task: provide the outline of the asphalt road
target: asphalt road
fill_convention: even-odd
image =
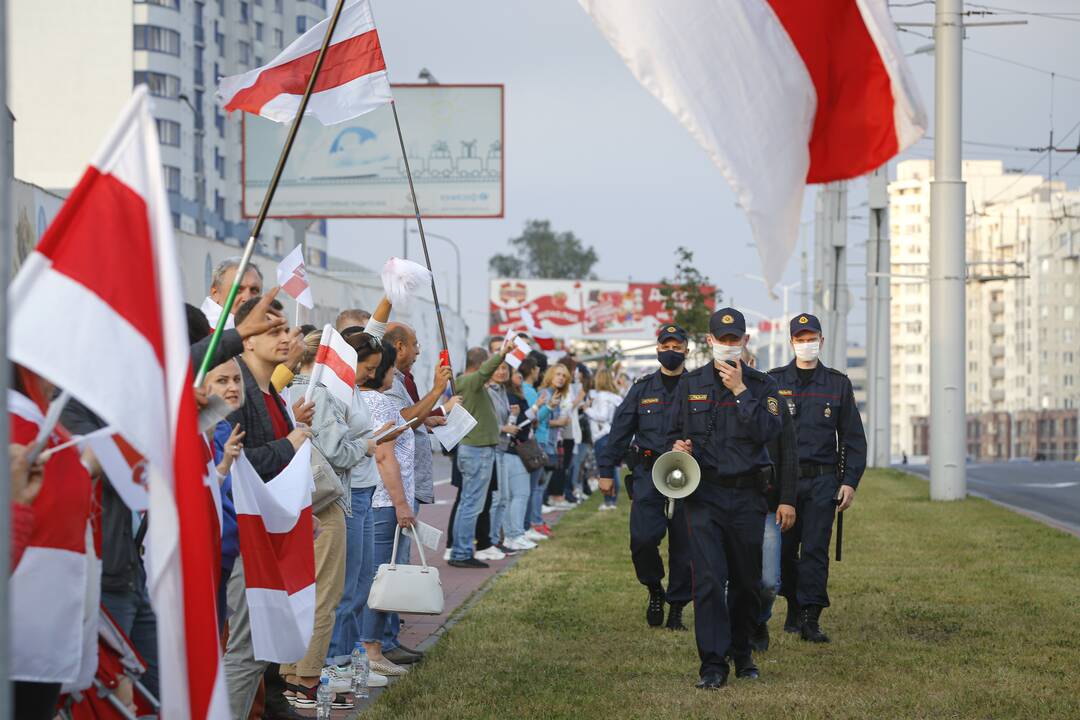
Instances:
[[[968,492],[1008,506],[1080,537],[1080,462],[1016,462],[1015,463],[971,464],[967,467]],[[928,477],[929,469],[924,465],[897,466],[897,468]]]

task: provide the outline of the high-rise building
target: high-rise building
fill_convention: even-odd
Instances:
[[[242,146],[240,114],[228,118],[214,97],[218,77],[244,72],[264,63],[326,15],[326,0],[80,0],[76,2],[10,1],[10,104],[15,117],[15,175],[21,179],[64,194],[73,187],[137,83],[149,86],[161,147],[162,171],[176,228],[237,244],[247,239],[250,223],[241,216],[241,178]],[[285,254],[305,232],[310,245],[309,264],[325,266],[325,225],[267,222],[260,236],[264,251],[272,255]]]
[[[1080,405],[1080,313],[1080,272],[1077,268],[1080,251],[1080,192],[1067,190],[1064,181],[1047,182],[1042,176],[1007,173],[1000,161],[965,161],[962,168],[967,187],[966,386],[967,412],[986,419],[969,425],[971,455],[988,459],[1034,454],[1037,449],[1015,447],[1023,433],[1008,430],[1019,412],[1070,410]],[[891,269],[892,437],[894,455],[925,447],[913,431],[913,419],[929,415],[929,289],[928,276],[931,160],[913,160],[898,163],[897,180],[889,185],[892,242]],[[914,424],[924,429],[924,419]]]

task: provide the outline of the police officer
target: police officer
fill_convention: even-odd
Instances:
[[[764,490],[772,471],[766,444],[778,436],[782,427],[776,384],[768,375],[744,365],[739,357],[748,339],[744,316],[734,308],[724,308],[711,315],[708,337],[714,361],[682,377],[668,419],[672,449],[692,454],[701,468],[701,485],[683,502],[688,523],[694,582],[695,634],[701,663],[699,689],[717,689],[726,683],[729,671],[728,658],[733,659],[737,678],[756,679],[760,674],[752,659],[749,637],[760,611],[759,591],[762,569],[762,543],[767,506]]]
[[[851,506],[866,463],[866,439],[850,380],[846,375],[821,363],[819,357],[823,335],[818,317],[801,313],[790,321],[790,333],[795,359],[788,365],[769,371],[778,384],[780,397],[795,419],[800,468],[796,496],[797,519],[791,530],[782,535],[781,592],[789,605],[784,630],[800,633],[803,640],[820,643],[829,642],[828,636],[819,627],[820,612],[830,604],[827,589],[830,541],[835,511],[842,512]]]
[[[606,443],[597,456],[598,474],[602,485],[612,482],[616,467],[625,459],[632,472],[628,479],[628,492],[632,499],[630,518],[630,548],[637,579],[650,591],[645,620],[654,627],[664,624],[664,601],[669,604],[667,627],[673,630],[687,630],[682,621],[682,611],[691,598],[691,575],[686,522],[681,502],[676,502],[673,516],[669,521],[665,512],[666,498],[657,491],[651,479],[652,464],[668,445],[666,419],[680,377],[684,374],[688,334],[676,324],[661,326],[657,340],[657,353],[661,369],[642,378],[633,385],[616,411]],[[658,549],[666,533],[668,537],[668,563],[670,575],[666,596],[662,582],[666,572]]]

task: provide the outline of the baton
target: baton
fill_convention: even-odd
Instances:
[[[836,524],[836,541],[835,558],[836,562],[840,562],[842,558],[843,530],[843,511],[837,513]],[[842,501],[842,489],[838,494],[834,501],[838,506]]]

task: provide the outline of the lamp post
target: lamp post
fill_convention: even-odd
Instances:
[[[460,251],[455,241],[448,237],[428,231],[425,236],[442,240],[446,242],[454,249],[456,259],[457,304],[456,309],[459,315],[463,314],[462,301],[461,270],[461,258]],[[418,234],[418,230],[410,229],[409,234]]]

